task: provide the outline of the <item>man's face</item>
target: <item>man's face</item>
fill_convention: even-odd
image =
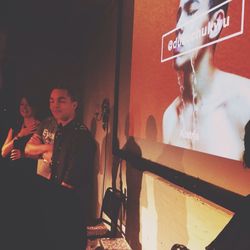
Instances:
[[[49,102],[50,104],[50,109],[52,114],[59,124],[61,122],[66,122],[71,120],[73,119],[75,115],[75,111],[77,106],[77,102],[72,100],[68,93],[68,91],[63,89],[53,89],[51,93]]]
[[[209,19],[209,14],[203,14],[209,12],[209,0],[180,0],[179,8],[177,14],[176,32],[176,36],[178,40],[183,41],[183,44],[179,46],[174,50],[174,54],[177,55],[184,52],[191,50],[200,46],[205,43],[206,36],[202,37],[203,36],[196,36],[201,30],[207,26]],[[178,57],[174,60],[174,65],[177,70],[182,69],[184,65],[197,55],[200,52],[196,50]]]

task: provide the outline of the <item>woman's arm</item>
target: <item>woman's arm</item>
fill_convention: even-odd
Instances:
[[[18,138],[16,137],[13,138],[13,130],[11,127],[8,132],[7,138],[6,139],[2,147],[1,152],[2,157],[4,158],[9,155],[14,146],[14,140]]]
[[[34,126],[29,127],[27,128],[22,125],[21,129],[19,131],[16,136],[13,137],[13,130],[14,129],[10,128],[6,139],[2,147],[1,152],[2,157],[4,158],[9,155],[11,151],[14,147],[14,142],[15,140],[23,137],[32,133],[34,129]]]

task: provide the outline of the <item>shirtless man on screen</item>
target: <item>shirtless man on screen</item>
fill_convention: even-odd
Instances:
[[[244,147],[243,141],[245,125],[250,118],[250,80],[241,76],[225,72],[217,68],[214,64],[214,54],[217,43],[199,48],[203,45],[217,40],[223,28],[229,25],[229,18],[227,18],[227,13],[228,3],[222,4],[226,0],[180,0],[177,16],[176,33],[176,38],[180,41],[178,46],[174,49],[174,53],[177,57],[174,60],[174,67],[177,71],[178,83],[180,87],[180,94],[165,111],[163,117],[163,141],[164,143],[195,150],[236,160],[241,160],[243,155]],[[207,34],[203,36],[192,37],[195,30],[201,30]],[[178,56],[186,51],[191,52]],[[195,21],[189,23],[194,17]],[[214,7],[221,4],[219,8]]]

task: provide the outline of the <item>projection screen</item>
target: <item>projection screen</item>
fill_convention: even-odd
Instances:
[[[135,0],[134,5],[133,35],[132,46],[131,81],[129,99],[129,107],[128,136],[133,138],[143,148],[146,144],[150,144],[150,152],[154,151],[154,145],[167,145],[235,160],[241,161],[244,148],[244,128],[250,117],[250,45],[249,41],[250,35],[250,10],[249,3],[242,0],[178,0]],[[147,159],[147,146],[142,153]]]

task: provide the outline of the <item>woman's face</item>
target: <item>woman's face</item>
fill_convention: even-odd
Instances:
[[[25,97],[23,97],[20,102],[19,109],[21,116],[24,118],[32,117],[33,116],[33,112],[32,108]]]

